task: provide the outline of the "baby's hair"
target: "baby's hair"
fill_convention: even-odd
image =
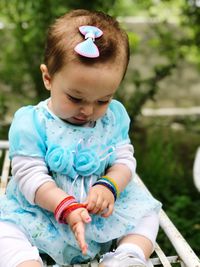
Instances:
[[[96,64],[108,62],[118,63],[122,62],[124,65],[124,74],[126,71],[129,60],[129,44],[127,35],[125,31],[121,29],[119,23],[112,17],[99,11],[90,11],[81,9],[77,9],[70,12],[57,19],[49,28],[47,36],[44,59],[44,62],[47,66],[50,75],[53,76],[57,72],[61,70],[64,65],[71,61],[78,61],[84,64]],[[98,58],[87,58],[79,55],[74,51],[74,47],[79,43],[84,40],[84,38],[79,31],[79,27],[84,25],[96,26],[103,31],[103,35],[99,38],[95,39],[95,43],[99,49],[100,55]]]

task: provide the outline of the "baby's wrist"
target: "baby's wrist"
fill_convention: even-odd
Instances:
[[[83,208],[87,208],[86,207],[84,204],[79,203],[75,203],[75,204],[70,205],[63,213],[61,221],[62,221],[61,223],[69,224],[68,223],[69,214],[70,216],[75,210]]]
[[[71,212],[77,209],[81,208],[85,208],[85,205],[77,202],[77,201],[73,196],[69,196],[65,198],[58,204],[58,205],[55,210],[54,215],[55,219],[60,223],[67,223],[67,218]]]
[[[120,193],[119,188],[116,182],[110,177],[106,176],[102,176],[101,178],[96,181],[93,185],[93,186],[100,185],[104,186],[105,187],[110,190],[110,192],[113,194],[115,202],[118,197],[119,197]]]

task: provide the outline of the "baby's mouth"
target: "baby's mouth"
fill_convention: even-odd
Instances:
[[[73,120],[79,124],[84,124],[89,122],[90,121],[89,118],[80,117],[76,116],[78,117],[73,117]]]

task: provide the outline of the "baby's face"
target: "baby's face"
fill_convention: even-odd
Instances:
[[[107,107],[119,85],[122,79],[124,69],[123,66],[114,64],[102,64],[89,66],[74,62],[70,62],[60,71],[54,75],[52,79],[51,78],[47,89],[51,91],[51,99],[49,103],[49,107],[53,112],[56,115],[60,118],[75,125],[83,125],[89,122],[94,122],[105,114]]]

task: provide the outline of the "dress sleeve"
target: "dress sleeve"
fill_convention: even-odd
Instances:
[[[113,136],[114,134],[114,138],[116,145],[117,146],[118,146],[130,143],[129,133],[130,119],[127,112],[125,108],[119,101],[113,100],[110,105],[110,108],[113,114],[113,120],[114,128],[113,126],[114,131]]]
[[[16,112],[12,123],[9,132],[10,155],[11,159],[15,156],[21,156],[40,157],[44,157],[46,152],[45,137],[45,124],[42,120],[42,118],[39,118],[37,108],[33,106],[28,106],[20,109]]]

